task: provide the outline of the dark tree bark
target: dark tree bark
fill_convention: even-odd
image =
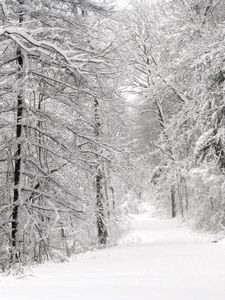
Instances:
[[[18,227],[19,201],[20,199],[20,194],[21,188],[20,190],[21,175],[22,175],[21,171],[22,159],[21,160],[22,152],[22,133],[23,127],[22,123],[23,113],[24,108],[23,107],[23,89],[24,88],[20,87],[18,92],[17,99],[17,105],[16,128],[16,137],[17,147],[15,155],[14,181],[13,202],[12,220],[11,241],[12,250],[11,257],[11,262],[16,262],[19,258],[17,237]],[[18,77],[19,85],[22,78],[23,74],[24,61],[22,51],[18,46],[17,51]],[[19,16],[19,26],[23,21],[23,13],[21,8]],[[22,5],[24,1],[22,0],[17,1]]]
[[[174,185],[171,189],[171,206],[172,214],[172,218],[175,218],[176,216],[176,207],[175,194],[175,190]]]
[[[97,226],[98,238],[99,244],[104,245],[105,245],[107,241],[108,233],[105,222],[104,202],[103,189],[104,183],[101,163],[98,155],[97,159],[96,168],[96,175],[95,179],[96,187],[96,218]],[[95,134],[96,138],[98,138],[100,133],[100,127],[101,127],[99,115],[99,103],[97,99],[94,100],[95,118]]]
[[[96,177],[96,205],[97,223],[97,227],[99,244],[103,244],[102,245],[106,244],[107,240],[108,233],[107,230],[105,223],[104,201],[103,192],[102,187],[103,189],[103,178],[102,174],[100,170],[98,170],[98,173]]]

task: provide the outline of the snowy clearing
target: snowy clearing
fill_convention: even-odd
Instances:
[[[171,220],[156,219],[153,215],[151,207],[146,205],[146,211],[139,215],[132,215],[132,229],[121,240],[117,246],[80,255],[72,259],[69,263],[59,264],[48,263],[34,268],[33,275],[17,279],[9,277],[2,277],[0,281],[0,300],[45,300],[58,299],[97,300],[173,300],[225,300],[225,250],[223,242],[213,243],[212,236],[194,233]]]

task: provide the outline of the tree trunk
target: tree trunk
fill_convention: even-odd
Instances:
[[[17,148],[15,154],[15,159],[14,180],[13,203],[12,219],[11,242],[12,249],[11,250],[11,262],[14,263],[18,261],[19,257],[18,241],[17,240],[18,224],[19,204],[21,196],[20,194],[21,192],[20,186],[21,178],[21,172],[22,158],[21,160],[22,152],[22,133],[23,127],[22,123],[23,113],[23,89],[24,88],[20,87],[18,92],[17,99],[17,105],[16,128],[16,134]],[[20,85],[21,80],[23,75],[23,71],[24,61],[22,51],[18,45],[17,52],[18,74],[18,80]],[[21,9],[19,17],[19,26],[23,21],[23,14]],[[19,4],[23,5],[23,0],[18,0]]]
[[[96,175],[95,179],[96,187],[96,216],[97,228],[98,240],[100,245],[105,245],[107,241],[108,233],[105,222],[104,202],[103,189],[104,184],[103,180],[102,167],[99,155],[97,156],[96,169]],[[99,103],[97,99],[94,100],[95,118],[95,132],[96,140],[99,136],[101,123],[100,125],[99,110]]]
[[[96,200],[97,200],[96,204],[97,224],[98,238],[99,244],[103,244],[102,245],[106,244],[107,240],[108,233],[107,230],[105,223],[104,208],[104,200],[103,193],[102,189],[103,183],[102,184],[103,177],[100,170],[98,170],[98,173],[96,177]]]
[[[176,216],[176,209],[175,194],[175,190],[174,186],[172,186],[171,191],[171,206],[172,214],[172,218],[175,218]]]

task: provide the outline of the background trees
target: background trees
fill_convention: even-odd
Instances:
[[[151,145],[143,157],[149,165],[150,170],[154,169],[152,175],[151,185],[157,194],[157,204],[171,215],[171,208],[175,209],[173,201],[175,195],[176,213],[187,217],[194,217],[196,225],[209,229],[220,230],[224,227],[223,190],[224,135],[223,130],[224,115],[223,108],[224,104],[223,87],[223,24],[224,20],[221,12],[225,10],[222,1],[178,1],[163,1],[156,3],[150,3],[146,1],[135,1],[130,6],[130,10],[124,23],[125,29],[130,36],[130,69],[132,73],[129,83],[129,87],[136,96],[137,111],[141,113],[141,117],[135,118],[137,123],[145,133],[150,132]],[[141,142],[146,145],[150,141],[146,140]]]

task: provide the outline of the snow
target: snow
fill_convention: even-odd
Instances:
[[[152,300],[225,300],[225,253],[224,242],[212,243],[214,237],[204,234],[198,234],[187,229],[176,221],[156,218],[153,208],[146,204],[141,214],[131,216],[132,229],[123,236],[117,246],[105,249],[101,249],[76,256],[70,262],[62,264],[49,263],[34,268],[33,275],[20,278],[4,277],[0,278],[0,300],[56,300],[60,299],[71,300]]]
[[[207,144],[211,143],[214,137],[213,133],[214,131],[214,129],[209,129],[209,130],[201,135],[198,140],[195,147],[194,154],[194,155],[197,159],[201,153],[201,152]]]

